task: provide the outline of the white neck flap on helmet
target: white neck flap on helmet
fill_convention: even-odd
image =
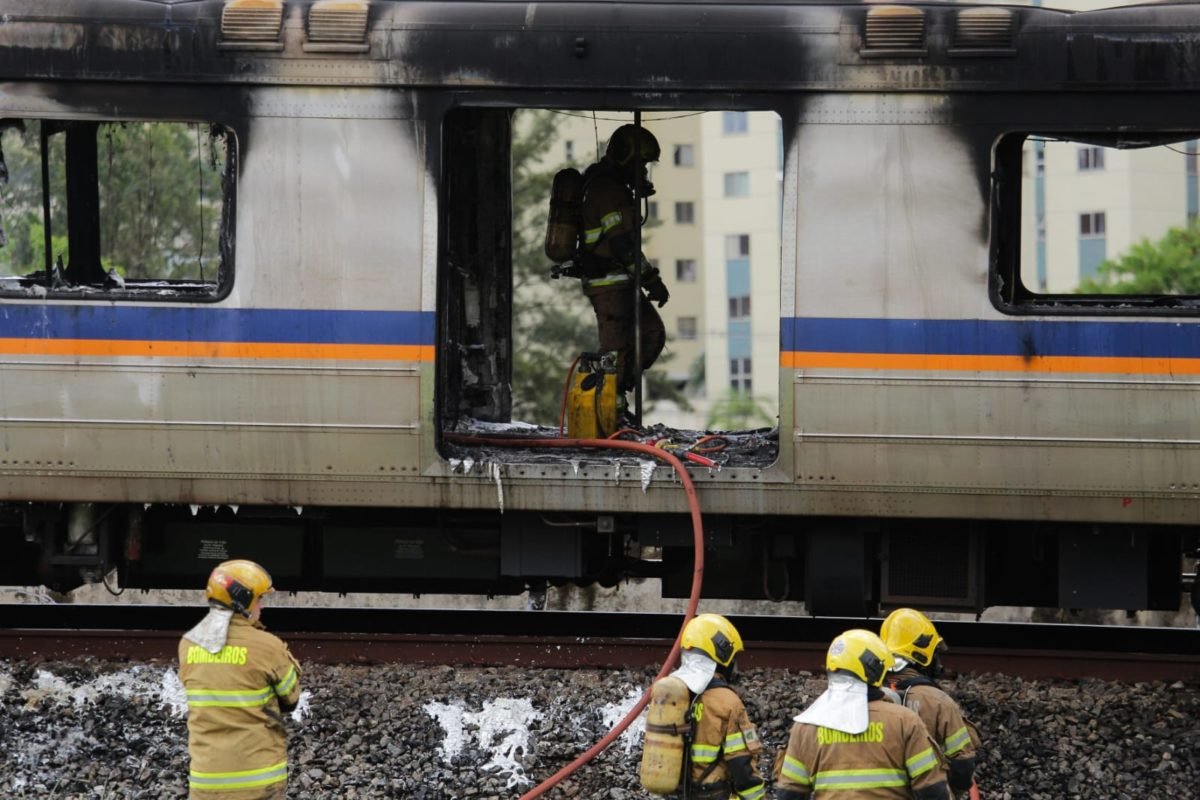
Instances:
[[[828,688],[803,712],[793,719],[797,722],[824,727],[850,734],[858,734],[867,730],[869,721],[868,696],[868,687],[866,683],[853,675],[835,672],[828,675]]]
[[[212,606],[201,622],[184,634],[184,638],[196,643],[209,653],[215,654],[221,651],[227,641],[228,629],[234,612],[227,608]]]
[[[681,679],[693,694],[700,694],[707,688],[713,677],[718,665],[705,653],[695,650],[684,650],[681,655],[681,665],[670,676]]]

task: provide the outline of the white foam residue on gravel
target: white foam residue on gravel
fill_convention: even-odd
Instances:
[[[446,735],[440,751],[444,760],[448,761],[461,752],[469,731],[473,733],[481,750],[490,753],[490,759],[479,768],[484,772],[496,772],[507,777],[507,788],[530,783],[517,759],[529,750],[530,724],[545,716],[534,709],[530,699],[501,698],[496,700],[485,702],[480,712],[469,712],[459,703],[449,704],[430,702],[424,706],[425,711],[439,723]]]
[[[630,687],[625,697],[618,702],[606,704],[599,709],[601,718],[606,728],[610,730],[627,715],[645,693],[643,689],[636,687]],[[630,754],[640,746],[644,731],[644,715],[639,715],[622,733],[619,741],[626,754]]]
[[[137,665],[124,670],[102,674],[88,681],[76,683],[40,669],[35,672],[31,685],[19,691],[30,707],[44,702],[57,705],[70,704],[77,707],[96,702],[104,697],[115,696],[128,699],[138,699],[163,706],[179,717],[186,713],[186,701],[184,691],[174,670]]]
[[[308,690],[302,690],[295,709],[292,712],[290,716],[295,722],[302,722],[311,712],[311,699],[312,693]]]
[[[437,721],[445,734],[442,745],[438,749],[443,760],[448,763],[461,752],[464,742],[464,726],[463,722],[464,710],[461,704],[449,704],[433,702],[425,703],[424,709],[426,713]]]
[[[13,682],[11,676],[7,670],[0,669],[0,696],[3,696],[9,689]]]
[[[173,716],[180,717],[185,716],[187,712],[186,692],[176,672],[172,669],[165,669],[162,674],[159,691],[162,705],[171,711]]]

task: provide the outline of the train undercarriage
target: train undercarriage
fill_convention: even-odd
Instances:
[[[663,597],[688,597],[693,573],[693,534],[687,514],[582,514],[421,509],[408,510],[160,505],[82,503],[78,504],[9,504],[0,514],[0,544],[10,556],[0,564],[0,585],[44,585],[60,593],[103,579],[125,588],[190,589],[214,562],[231,557],[250,557],[269,565],[279,590],[501,596],[543,592],[548,586],[615,586],[628,579],[660,579]],[[808,614],[858,617],[903,604],[975,614],[992,606],[1032,606],[1071,609],[1179,610],[1182,593],[1189,589],[1181,556],[1200,547],[1195,528],[1038,522],[706,515],[703,598],[803,602]]]

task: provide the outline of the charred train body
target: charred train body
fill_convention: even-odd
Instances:
[[[539,108],[665,120],[682,111],[721,116],[770,111],[778,121],[777,307],[778,337],[756,383],[779,390],[770,459],[695,468],[708,539],[706,597],[804,600],[814,613],[855,613],[902,602],[975,610],[994,605],[1177,609],[1200,506],[1200,299],[1186,290],[1080,291],[1055,287],[1056,252],[1042,235],[1058,208],[1040,182],[1050,144],[1068,143],[1080,169],[1147,146],[1194,156],[1200,129],[1200,6],[1181,4],[1073,14],[1037,8],[928,3],[516,2],[9,0],[0,28],[0,225],[0,584],[75,585],[118,569],[123,586],[191,586],[215,561],[238,555],[266,562],[283,589],[514,593],[549,583],[614,584],[628,576],[662,577],[665,594],[687,594],[691,537],[685,500],[668,469],[584,451],[558,457],[477,449],[450,432],[513,421],[515,263],[514,114]],[[1082,260],[1107,224],[1100,207],[1076,230]]]

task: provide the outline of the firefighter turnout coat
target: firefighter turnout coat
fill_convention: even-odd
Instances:
[[[758,800],[766,796],[766,788],[758,773],[758,763],[763,746],[739,696],[719,678],[713,680],[692,705],[691,713],[695,723],[690,752],[690,786],[689,797],[698,800],[726,800],[731,797],[747,800]]]
[[[944,766],[938,749],[915,712],[884,699],[868,702],[869,724],[864,733],[852,734],[804,723],[794,723],[786,751],[774,764],[775,796],[778,800],[900,800],[949,797]]]
[[[635,320],[637,316],[632,289],[635,268],[642,269],[643,288],[662,285],[661,278],[636,248],[636,232],[641,223],[636,197],[612,167],[603,160],[587,170],[582,205],[583,242],[580,259],[582,286],[593,307],[597,321],[599,351],[618,353],[620,392],[631,391],[635,384]],[[641,369],[646,370],[655,362],[665,346],[665,326],[650,300],[643,295],[637,300],[640,305]]]
[[[913,668],[907,668],[889,677],[888,684],[899,696],[904,706],[916,712],[948,761],[950,787],[956,794],[968,791],[973,782],[977,745],[958,705],[948,694],[929,679]]]
[[[189,797],[195,800],[258,800],[281,796],[287,780],[287,749],[282,714],[293,710],[300,697],[299,667],[284,642],[257,624],[235,614],[230,622],[224,647],[214,654],[185,637],[179,645],[179,675],[187,696],[190,764]]]

